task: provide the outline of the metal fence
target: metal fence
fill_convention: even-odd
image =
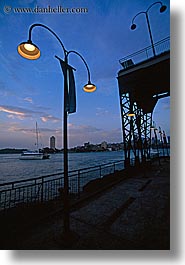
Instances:
[[[25,180],[10,182],[0,184],[0,211],[4,210],[20,205],[30,205],[30,203],[39,202],[43,202],[51,200],[58,198],[62,195],[64,184],[64,172],[54,174],[40,177],[36,178],[32,178]],[[107,164],[70,171],[68,172],[69,176],[69,193],[75,196],[80,197],[81,192],[83,191],[83,187],[91,180],[93,180],[115,172],[124,168],[124,160],[117,161]]]
[[[147,47],[129,55],[119,60],[120,64],[122,65],[124,69],[131,67],[137,64],[153,57],[154,57],[152,46],[149,46]],[[168,37],[166,38],[161,40],[154,44],[154,48],[157,56],[158,55],[159,55],[170,50],[170,37]]]

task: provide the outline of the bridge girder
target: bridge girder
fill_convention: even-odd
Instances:
[[[126,166],[131,164],[131,153],[132,151],[136,162],[143,161],[150,156],[151,132],[150,128],[152,123],[152,116],[153,110],[159,98],[165,97],[170,95],[170,52],[166,52],[162,54],[140,63],[136,65],[132,65],[128,68],[120,70],[118,74],[119,93],[122,122],[123,140]],[[135,116],[129,116],[128,113],[133,113]]]

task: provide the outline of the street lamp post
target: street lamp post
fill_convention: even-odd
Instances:
[[[157,150],[157,154],[159,163],[159,165],[161,165],[160,162],[160,158],[158,145],[157,130],[158,130],[154,121],[153,122],[151,125],[150,129],[154,131],[155,141],[156,146]]]
[[[140,14],[144,14],[146,18],[149,34],[152,47],[154,57],[155,56],[156,56],[154,45],[152,34],[151,28],[149,20],[148,12],[152,6],[157,5],[155,4],[160,4],[161,8],[160,6],[160,13],[163,13],[166,9],[167,7],[166,6],[162,4],[163,3],[159,1],[157,2],[156,2],[149,6],[147,10],[145,11],[140,12],[136,14],[132,20],[131,30],[135,30],[136,28],[136,23],[135,25],[134,21],[138,15],[139,16]]]
[[[162,135],[163,135],[160,125],[159,128],[159,132],[158,132],[160,136],[160,141],[162,148],[163,152],[163,156],[165,156],[164,146],[163,142],[163,138]]]
[[[166,148],[167,156],[169,156],[168,147],[166,136],[164,129],[163,132],[163,141],[165,145]]]
[[[90,75],[90,71],[88,66],[84,58],[78,52],[73,50],[69,51],[66,50],[62,42],[55,32],[48,27],[43,24],[37,24],[30,25],[29,32],[29,37],[27,42],[22,42],[18,47],[18,53],[23,57],[27,59],[34,60],[40,58],[40,51],[38,47],[32,42],[31,35],[33,28],[37,27],[41,27],[46,29],[56,37],[60,44],[64,53],[64,61],[57,56],[55,56],[60,62],[64,64],[63,74],[64,78],[64,100],[63,123],[63,139],[64,157],[64,161],[63,159],[64,165],[64,235],[68,237],[70,230],[70,218],[69,211],[70,213],[69,200],[69,191],[68,170],[68,140],[67,125],[67,121],[68,113],[76,112],[76,110],[70,111],[69,108],[69,95],[68,90],[69,82],[68,69],[70,68],[75,69],[68,65],[68,58],[69,54],[74,53],[82,60],[86,67],[88,76],[88,81],[86,85],[84,85],[83,90],[86,92],[93,92],[96,90],[96,86],[91,83]]]

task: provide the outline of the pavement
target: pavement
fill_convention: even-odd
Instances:
[[[63,234],[63,219],[61,211],[50,217],[41,224],[36,226],[25,233],[23,237],[17,238],[16,249],[42,249],[59,250],[63,249],[82,250],[166,250],[170,249],[170,178],[169,159],[164,159],[159,167],[156,161],[150,169],[146,169],[145,174],[141,172],[118,183],[102,193],[71,211],[70,216],[70,225],[71,233],[67,235]]]

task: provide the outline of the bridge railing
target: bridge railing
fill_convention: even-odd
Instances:
[[[64,173],[63,172],[50,175],[11,182],[3,183],[0,184],[0,211],[4,210],[21,205],[27,206],[31,203],[43,202],[51,200],[58,198],[63,195],[64,179]],[[124,160],[121,160],[110,163],[81,169],[70,171],[68,172],[69,178],[69,193],[74,196],[79,197],[84,187],[89,181],[94,179],[101,178],[106,175],[113,173],[118,170],[122,170],[124,167]]]
[[[154,57],[152,46],[149,46],[147,47],[129,55],[119,60],[120,63],[124,69],[126,69],[132,67],[137,64],[153,57]],[[163,39],[154,44],[154,47],[156,55],[159,55],[170,50],[170,37],[167,37]]]

